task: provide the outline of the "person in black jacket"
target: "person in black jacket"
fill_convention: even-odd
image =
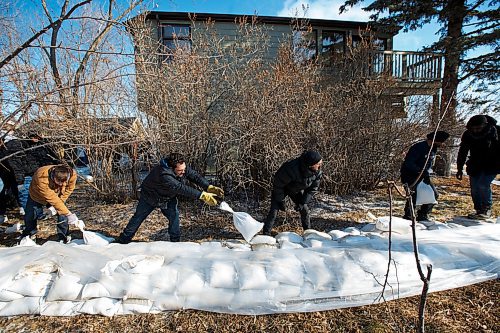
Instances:
[[[496,120],[490,116],[484,115],[475,115],[469,119],[466,125],[466,130],[461,137],[461,141],[457,159],[457,171],[456,178],[462,180],[464,164],[466,167],[466,171],[469,176],[471,191],[471,195],[474,205],[475,213],[469,214],[469,218],[478,219],[486,219],[491,217],[492,197],[491,183],[500,171],[500,126],[496,125]]]
[[[451,136],[447,132],[441,131],[432,132],[427,135],[426,140],[420,141],[412,145],[406,154],[400,170],[401,182],[409,185],[412,192],[412,199],[413,205],[415,208],[417,195],[417,185],[422,181],[431,186],[437,199],[439,195],[430,178],[430,171],[436,156],[437,149],[442,146],[444,142]],[[424,221],[429,219],[429,215],[433,208],[434,204],[425,204],[420,206],[416,216],[417,221]],[[412,220],[410,204],[406,202],[403,219]]]
[[[11,155],[17,152],[17,145],[12,145],[13,139],[3,141],[0,137],[0,177],[4,184],[3,188],[0,192],[0,224],[7,220],[6,216],[5,216],[9,199],[9,193],[13,195],[17,204],[21,207],[21,202],[19,196],[19,188],[18,183],[16,178],[16,174],[12,167],[11,162],[15,157]]]
[[[211,206],[217,206],[217,201],[216,197],[222,198],[224,194],[223,190],[217,186],[210,185],[208,181],[186,165],[183,155],[176,153],[172,153],[166,158],[161,160],[159,165],[155,166],[150,172],[141,185],[141,195],[135,213],[125,228],[116,240],[117,243],[126,244],[130,242],[142,223],[155,208],[159,208],[163,214],[169,221],[168,231],[171,242],[179,242],[181,237],[179,221],[178,202],[177,196],[180,195],[195,199],[199,199]],[[190,181],[204,189],[204,191],[200,191],[185,184],[186,180]]]
[[[318,190],[322,176],[321,166],[323,161],[321,155],[315,151],[310,150],[304,152],[301,156],[286,162],[280,167],[274,176],[273,188],[271,199],[271,206],[264,223],[263,234],[270,235],[275,220],[279,210],[285,211],[285,197],[288,195],[295,205],[295,209],[300,213],[303,230],[310,229],[310,213],[308,205],[314,195]]]

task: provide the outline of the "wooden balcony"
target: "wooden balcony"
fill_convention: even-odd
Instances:
[[[401,51],[370,51],[369,56],[370,61],[366,67],[366,77],[375,78],[385,75],[391,76],[397,82],[394,86],[389,88],[389,94],[406,95],[416,95],[420,94],[431,95],[436,93],[441,86],[443,55],[438,53]]]

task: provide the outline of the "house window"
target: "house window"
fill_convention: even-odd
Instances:
[[[293,34],[293,41],[292,39],[294,58],[296,62],[302,63],[311,60],[315,58],[317,54],[317,33],[316,29],[311,31],[294,31]]]
[[[345,52],[345,33],[340,31],[332,31],[322,30],[322,45],[321,52],[322,54],[341,53]]]
[[[166,62],[172,62],[175,53],[180,51],[190,53],[192,46],[191,33],[191,29],[190,25],[170,24],[163,24],[159,26],[160,32],[160,36],[162,60]]]
[[[385,51],[387,48],[387,39],[383,38],[373,38],[372,41],[372,45],[374,50],[381,51]],[[362,40],[361,36],[357,35],[352,35],[352,44],[353,48],[355,48],[362,44]],[[366,41],[368,41],[368,37],[367,36]]]

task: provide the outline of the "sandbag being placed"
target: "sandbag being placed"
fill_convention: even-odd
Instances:
[[[416,205],[431,204],[435,204],[437,203],[434,192],[433,188],[428,184],[427,184],[423,181],[421,181],[417,186],[416,191],[417,195],[416,200]]]
[[[236,228],[242,235],[244,239],[248,242],[263,228],[264,224],[255,220],[254,218],[247,213],[243,212],[236,212],[225,202],[221,202],[219,209],[233,213],[233,221]]]

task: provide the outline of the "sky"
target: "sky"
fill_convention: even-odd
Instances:
[[[237,14],[256,14],[262,16],[276,16],[293,17],[297,12],[300,16],[304,16],[303,6],[307,6],[306,18],[326,19],[360,21],[368,21],[370,14],[362,10],[362,6],[357,6],[350,9],[347,13],[339,14],[339,8],[345,0],[233,0],[156,0],[153,10],[208,13]],[[438,40],[436,33],[439,28],[437,24],[431,24],[421,29],[406,33],[400,32],[394,39],[394,50],[415,51],[421,50],[425,46],[429,45]]]

